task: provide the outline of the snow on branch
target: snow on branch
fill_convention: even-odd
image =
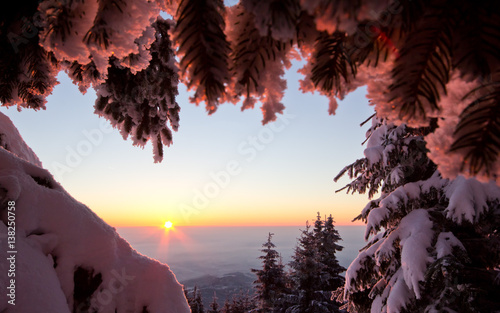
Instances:
[[[432,310],[438,308],[460,309],[462,299],[475,296],[468,295],[465,286],[473,283],[461,284],[466,268],[472,272],[471,266],[484,266],[481,259],[487,254],[498,263],[494,256],[498,249],[489,247],[498,243],[498,237],[491,230],[498,222],[498,204],[500,200],[500,188],[492,181],[483,183],[474,178],[458,177],[452,180],[443,178],[433,162],[428,159],[424,138],[432,132],[432,127],[412,128],[405,125],[396,126],[374,117],[372,126],[367,133],[368,142],[364,158],[343,169],[337,178],[347,173],[353,180],[346,189],[361,192],[368,190],[381,191],[380,197],[369,202],[357,218],[366,222],[365,240],[370,241],[347,270],[344,297],[347,301],[346,308],[360,311],[389,312]],[[488,284],[495,272],[482,276],[482,283]],[[481,249],[478,255],[474,255],[475,249]]]
[[[142,147],[150,140],[153,144],[153,150],[155,162],[160,162],[163,158],[163,145],[169,146],[172,142],[172,133],[167,124],[168,122],[173,130],[177,131],[179,124],[179,114],[180,108],[176,101],[178,77],[173,51],[168,32],[172,26],[170,22],[159,17],[153,26],[156,31],[156,41],[149,47],[152,58],[147,68],[134,74],[130,69],[120,66],[118,61],[110,68],[106,82],[96,87],[98,98],[95,105],[95,112],[107,118],[113,126],[119,129],[125,140],[130,134],[134,144]]]
[[[134,64],[132,70],[140,70],[146,67],[150,57],[146,50],[154,40],[154,32],[147,30],[151,27],[151,23],[159,14],[159,7],[153,2],[144,0],[130,1],[121,0],[59,1],[48,0],[42,2],[39,9],[46,26],[39,36],[42,40],[42,45],[49,51],[53,52],[57,59],[71,64],[76,63],[84,65],[93,62],[97,71],[102,75],[101,79],[106,79],[107,69],[110,65],[108,61],[111,56],[119,60],[125,59],[131,54],[136,54],[141,61]]]
[[[262,123],[265,124],[275,120],[278,113],[282,113],[284,106],[281,102],[286,88],[286,82],[283,78],[285,69],[291,66],[287,55],[291,48],[290,44],[275,40],[271,35],[261,36],[255,25],[255,16],[250,12],[246,11],[241,4],[230,9],[228,13],[228,39],[232,42],[231,67],[232,77],[231,88],[235,102],[240,96],[244,96],[242,110],[254,107],[257,98],[263,102],[262,109],[264,117]]]
[[[454,178],[461,174],[467,177],[475,177],[486,183],[491,179],[497,179],[500,174],[500,162],[498,158],[499,150],[495,145],[497,141],[500,130],[498,103],[500,95],[496,88],[499,84],[500,72],[495,74],[492,79],[481,82],[477,80],[468,82],[460,78],[459,72],[454,72],[452,79],[447,85],[448,93],[441,101],[442,111],[437,115],[439,128],[434,132],[425,137],[430,150],[429,156],[437,165],[444,177],[449,178]]]
[[[45,108],[45,100],[57,82],[55,78],[60,69],[65,70],[82,92],[108,82],[108,68],[121,67],[135,74],[149,67],[152,57],[150,46],[157,39],[152,25],[162,10],[174,18],[177,26],[174,34],[178,43],[174,52],[180,62],[181,76],[191,90],[196,91],[192,99],[196,103],[205,101],[208,112],[213,113],[221,102],[237,102],[244,96],[242,109],[254,108],[260,101],[264,124],[273,121],[284,109],[283,96],[287,85],[283,75],[292,58],[304,58],[307,62],[299,72],[304,75],[300,89],[304,92],[317,92],[329,98],[328,113],[335,114],[338,99],[361,86],[367,85],[369,102],[376,106],[378,117],[386,119],[397,126],[403,123],[411,127],[435,127],[442,136],[443,147],[438,145],[440,135],[430,138],[429,153],[445,177],[454,178],[459,174],[478,177],[483,180],[498,179],[500,152],[499,125],[498,121],[500,46],[499,34],[500,4],[496,1],[487,1],[480,6],[467,1],[444,1],[428,4],[424,1],[359,0],[355,1],[297,0],[244,0],[228,8],[222,0],[67,0],[43,0],[17,4],[7,10],[0,28],[2,49],[0,64],[0,100],[3,105],[39,109]],[[448,116],[450,96],[461,92],[455,76],[467,83],[478,84],[465,99],[455,99],[459,110]],[[391,178],[395,183],[404,169],[394,169]],[[378,151],[372,151],[373,158],[381,155]]]
[[[448,218],[460,224],[464,222],[474,223],[478,221],[481,216],[487,211],[489,206],[488,203],[500,198],[500,190],[494,182],[482,183],[473,178],[466,179],[461,175],[454,180],[445,188],[446,196],[449,200],[449,204],[445,211]]]

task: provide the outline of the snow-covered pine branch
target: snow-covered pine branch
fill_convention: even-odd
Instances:
[[[498,304],[491,301],[494,293],[500,291],[500,286],[495,282],[500,261],[497,245],[500,241],[500,237],[496,231],[500,217],[500,189],[494,182],[482,183],[473,178],[459,177],[453,180],[444,179],[431,161],[427,158],[424,138],[432,129],[411,128],[404,125],[396,126],[374,118],[372,127],[367,134],[369,138],[364,159],[359,160],[341,171],[341,175],[347,173],[355,180],[347,186],[348,190],[362,193],[369,191],[372,197],[377,190],[381,192],[380,197],[369,202],[359,216],[366,224],[365,238],[369,241],[348,268],[344,290],[345,306],[351,312],[367,311],[376,312],[487,312]],[[488,254],[488,261],[483,257]]]
[[[96,87],[98,97],[95,106],[95,112],[111,121],[112,125],[119,129],[124,139],[131,135],[134,145],[143,147],[148,141],[152,141],[155,162],[160,162],[163,158],[163,145],[169,146],[172,142],[172,136],[171,127],[176,132],[179,126],[179,114],[180,108],[176,101],[178,78],[178,70],[176,65],[168,32],[172,26],[171,22],[160,17],[153,25],[156,35],[156,39],[149,49],[151,60],[147,68],[138,72],[134,73],[129,68],[121,66],[118,60],[111,60],[112,65],[108,71],[108,75],[105,82]],[[171,128],[166,124],[169,123]]]
[[[379,118],[385,118],[396,125],[427,126],[437,117],[444,121],[450,104],[445,97],[461,91],[450,79],[456,75],[467,83],[477,82],[478,88],[467,99],[467,103],[445,127],[453,149],[439,150],[437,145],[429,145],[432,159],[439,167],[449,166],[447,155],[461,156],[466,162],[452,170],[440,172],[448,179],[460,175],[497,180],[499,175],[500,127],[496,114],[499,110],[500,32],[500,2],[487,1],[479,5],[470,1],[438,1],[431,4],[421,0],[408,1],[366,0],[355,1],[295,0],[278,1],[242,0],[236,5],[226,8],[221,0],[155,0],[91,0],[81,1],[31,0],[10,6],[1,3],[0,43],[4,48],[0,53],[0,100],[3,105],[37,109],[45,107],[45,98],[51,93],[59,70],[65,70],[82,92],[109,83],[108,74],[117,66],[135,74],[149,67],[153,58],[150,47],[158,36],[152,26],[162,10],[174,17],[179,45],[174,54],[179,60],[183,79],[195,93],[191,100],[197,103],[204,101],[210,113],[222,102],[236,102],[243,97],[242,109],[253,108],[260,101],[264,124],[272,121],[286,108],[282,100],[287,85],[283,75],[292,58],[304,57],[308,62],[300,71],[305,77],[301,84],[302,92],[317,91],[330,99],[329,113],[334,114],[339,99],[360,86],[367,85],[370,102],[375,105]],[[152,133],[139,140],[153,141],[156,153],[155,160],[159,160],[158,136]],[[173,50],[167,49],[157,53],[170,55]],[[162,139],[161,144],[168,145],[170,141]],[[121,122],[111,121],[117,127]]]
[[[254,14],[245,10],[241,4],[230,9],[228,13],[229,24],[228,37],[232,44],[231,65],[232,78],[231,89],[234,101],[245,96],[241,110],[253,108],[258,98],[262,103],[263,119],[262,123],[265,124],[276,119],[276,113],[282,113],[284,106],[281,102],[286,88],[286,82],[283,77],[285,67],[289,67],[290,63],[287,55],[291,48],[291,44],[274,39],[271,35],[261,36],[255,25],[255,18]]]

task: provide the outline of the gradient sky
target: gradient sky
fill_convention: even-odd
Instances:
[[[169,219],[177,225],[304,225],[305,221],[314,219],[317,211],[334,216],[338,225],[348,225],[366,204],[367,197],[334,192],[345,185],[346,179],[334,184],[333,177],[346,165],[363,156],[363,141],[367,126],[362,128],[358,125],[373,113],[373,108],[369,106],[363,89],[352,94],[341,102],[335,116],[327,115],[327,98],[318,95],[302,94],[298,89],[298,63],[287,72],[288,88],[284,100],[286,117],[264,127],[261,123],[262,115],[258,108],[241,112],[239,105],[223,104],[214,115],[208,116],[204,108],[190,103],[184,86],[180,86],[180,94],[177,99],[181,107],[180,128],[174,135],[174,144],[165,150],[165,160],[160,164],[154,164],[150,144],[143,149],[131,145],[131,140],[124,141],[118,131],[110,128],[109,123],[93,113],[93,105],[96,97],[93,89],[83,96],[64,73],[59,75],[60,83],[48,99],[46,111],[25,110],[18,112],[13,108],[0,110],[11,118],[25,140],[55,177],[72,196],[88,206],[112,226],[159,226]]]

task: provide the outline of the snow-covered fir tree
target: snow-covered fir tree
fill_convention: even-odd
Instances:
[[[188,291],[185,292],[186,298],[191,309],[191,313],[205,313],[203,302],[201,295],[201,292],[199,291],[197,286],[194,286],[191,296]]]
[[[334,219],[331,214],[325,219],[321,235],[318,234],[320,245],[318,246],[320,262],[326,266],[322,278],[322,284],[326,290],[335,290],[344,284],[344,280],[341,275],[346,269],[340,265],[336,255],[337,252],[342,251],[343,247],[337,243],[342,240],[334,225]]]
[[[246,293],[242,292],[233,296],[231,300],[226,299],[225,303],[222,309],[222,313],[246,313],[254,310],[256,307],[255,303],[251,300],[250,296]]]
[[[379,191],[381,196],[370,201],[357,218],[365,221],[367,244],[347,269],[344,291],[338,293],[340,298],[344,297],[347,302],[345,306],[349,312],[496,312],[500,307],[500,281],[500,188],[493,182],[482,183],[473,178],[458,177],[452,180],[442,178],[436,166],[428,157],[424,137],[433,132],[436,127],[410,128],[404,124],[397,126],[373,117],[372,126],[367,133],[368,140],[365,157],[344,168],[337,177],[347,174],[354,180],[345,187],[348,192],[368,193],[372,197]]]
[[[162,146],[172,144],[172,134],[179,126],[179,107],[176,100],[178,82],[182,82],[195,92],[191,102],[204,102],[208,112],[213,113],[221,103],[242,101],[242,109],[253,108],[260,101],[264,124],[273,121],[284,109],[283,96],[287,85],[283,75],[293,59],[303,59],[306,64],[299,72],[305,76],[300,85],[303,92],[319,92],[330,99],[328,113],[335,114],[337,100],[364,84],[374,92],[369,96],[381,117],[389,118],[393,123],[408,122],[412,126],[428,126],[430,119],[451,114],[453,118],[439,120],[440,135],[429,146],[431,159],[437,164],[445,177],[454,178],[459,174],[497,180],[500,173],[499,107],[500,76],[500,2],[402,0],[316,1],[294,0],[242,0],[228,8],[222,0],[89,0],[83,1],[27,0],[19,3],[4,1],[0,4],[0,102],[5,106],[42,110],[57,81],[58,72],[65,71],[83,92],[94,87],[98,95],[94,111],[110,120],[124,137],[132,137],[134,145],[143,146],[148,142],[153,143],[155,161],[162,161]],[[457,101],[446,101],[447,94],[464,93]],[[159,16],[163,10],[172,18],[165,20]],[[454,160],[457,166],[448,166]]]
[[[306,313],[335,312],[339,312],[339,307],[331,298],[332,292],[342,285],[344,281],[340,273],[344,272],[346,268],[341,267],[336,259],[336,252],[341,251],[342,247],[336,243],[341,239],[333,224],[333,219],[331,216],[323,221],[319,213],[312,229],[307,222],[306,229],[302,231],[290,266],[292,270],[291,274],[292,287],[293,293],[291,297],[286,297],[285,309],[284,312],[291,313],[297,313],[302,312]]]
[[[219,307],[218,300],[218,299],[215,292],[214,291],[214,295],[212,301],[209,306],[209,310],[208,308],[207,313],[221,313],[221,311]]]
[[[278,300],[287,290],[285,273],[280,254],[275,250],[275,246],[272,240],[273,233],[269,233],[267,241],[262,245],[263,249],[260,251],[264,254],[258,258],[262,260],[262,269],[252,269],[251,271],[255,273],[257,277],[257,281],[254,281],[256,292],[256,296],[258,312],[273,312]]]
[[[223,306],[221,310],[222,313],[230,313],[231,311],[231,304],[229,299],[226,299]]]

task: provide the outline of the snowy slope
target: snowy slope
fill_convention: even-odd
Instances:
[[[2,222],[0,226],[0,274],[0,312],[46,313],[79,312],[119,313],[124,312],[190,312],[182,288],[168,266],[138,253],[108,225],[84,205],[75,200],[55,181],[50,173],[42,168],[39,160],[22,139],[17,130],[6,116],[0,113],[0,209]],[[8,249],[7,226],[9,221],[15,223],[16,240],[14,249]],[[12,284],[10,279],[15,279],[15,306],[9,304],[5,289]],[[15,277],[7,278],[7,273],[12,266],[7,258],[15,254]],[[14,214],[9,216],[9,207]]]
[[[36,155],[29,146],[25,143],[17,129],[13,124],[8,117],[1,113],[0,114],[0,146],[16,155],[20,158],[42,168],[42,164]]]

